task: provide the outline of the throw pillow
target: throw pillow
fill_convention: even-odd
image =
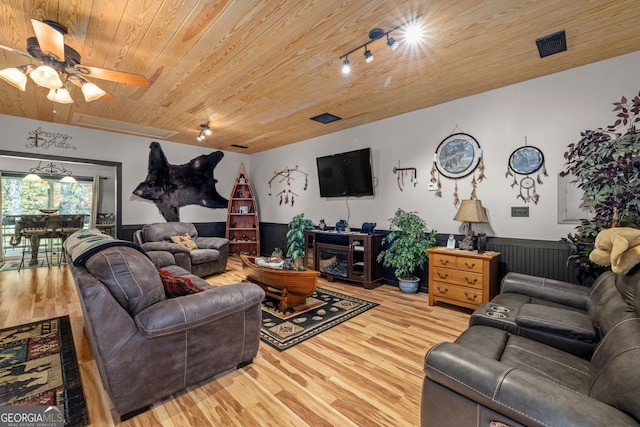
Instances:
[[[188,233],[184,233],[183,235],[175,236],[171,236],[170,238],[173,243],[179,244],[185,247],[190,250],[198,249],[198,248],[195,242]]]
[[[204,289],[194,283],[188,278],[176,275],[165,270],[158,268],[158,272],[163,284],[166,296],[169,298],[177,297],[204,291]]]

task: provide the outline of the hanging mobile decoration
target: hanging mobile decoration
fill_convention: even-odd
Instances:
[[[296,181],[294,175],[298,173],[304,175],[304,184],[303,191],[306,191],[308,187],[308,174],[298,169],[297,165],[293,169],[286,167],[282,170],[278,172],[274,171],[274,175],[268,182],[269,191],[267,195],[272,196],[272,184],[274,180],[279,177],[281,178],[278,182],[278,184],[282,183],[286,181],[286,185],[290,187],[292,181]],[[289,204],[289,193],[291,196],[291,204],[293,207],[294,197],[299,197],[299,195],[289,190],[283,190],[275,195],[280,196],[279,205],[285,204]]]
[[[473,189],[471,199],[475,198],[477,185],[486,178],[483,160],[482,151],[477,140],[472,136],[462,132],[451,134],[440,143],[434,155],[430,181],[437,184],[437,190],[434,197],[442,197],[440,177],[441,175],[447,178],[456,180],[453,194],[454,198],[454,206],[457,207],[460,202],[458,190],[457,180],[473,174],[472,185]],[[479,173],[477,179],[475,172],[477,168]]]
[[[540,197],[536,190],[536,184],[544,184],[540,176],[548,176],[546,168],[544,164],[544,156],[542,152],[539,148],[532,146],[528,146],[526,136],[525,138],[525,145],[513,151],[509,159],[507,171],[505,175],[506,178],[513,177],[511,187],[519,186],[519,193],[515,198],[522,199],[524,203],[532,202],[537,205]],[[528,175],[538,172],[535,180]],[[518,181],[517,175],[526,175]]]
[[[279,198],[279,205],[285,204],[285,205],[290,203],[292,208],[294,205],[295,201],[295,197],[299,197],[299,195],[290,190],[283,190],[277,194],[275,195],[280,197]]]

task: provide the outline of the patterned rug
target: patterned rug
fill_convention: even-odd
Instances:
[[[262,318],[261,340],[281,352],[364,312],[378,305],[378,304],[325,289],[317,288],[315,293],[307,299],[306,303],[286,310],[284,314],[277,310],[279,301],[268,297],[262,302]]]
[[[88,416],[78,368],[69,317],[65,316],[0,330],[0,406],[61,407],[65,417],[65,426],[84,426],[88,424]]]

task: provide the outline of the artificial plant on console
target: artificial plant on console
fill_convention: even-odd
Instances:
[[[588,258],[594,246],[595,238],[601,229],[624,226],[638,228],[640,224],[640,133],[636,127],[640,119],[640,94],[630,101],[624,97],[618,102],[613,103],[617,118],[615,122],[606,129],[588,130],[582,132],[580,142],[568,145],[568,150],[564,155],[566,168],[560,174],[564,176],[573,175],[578,186],[583,192],[583,206],[589,208],[594,214],[593,219],[582,219],[574,234],[569,234],[565,240],[570,244],[571,254],[568,261],[576,264],[580,269],[578,276],[582,279],[598,275],[603,268],[592,263]]]
[[[288,225],[289,229],[286,235],[287,241],[287,256],[293,260],[295,268],[299,270],[303,270],[303,259],[305,252],[304,232],[309,229],[313,229],[313,223],[308,219],[304,219],[304,212],[295,216]]]

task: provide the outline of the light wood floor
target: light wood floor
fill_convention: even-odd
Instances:
[[[286,351],[279,352],[262,343],[253,364],[201,383],[156,404],[149,410],[120,424],[125,426],[323,426],[419,426],[423,358],[429,348],[440,341],[452,341],[466,328],[469,316],[467,312],[439,306],[429,307],[426,294],[403,295],[397,287],[385,285],[370,291],[341,281],[330,282],[320,278],[319,286],[372,301],[381,305]],[[72,277],[66,266],[0,273],[0,328],[68,314],[71,320],[84,391],[92,426],[114,426],[110,413],[110,401],[102,387],[93,356],[84,331],[82,314]],[[243,278],[239,258],[230,258],[227,271],[208,280],[218,285],[240,282]]]

